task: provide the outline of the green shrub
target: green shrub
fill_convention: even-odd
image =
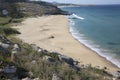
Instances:
[[[1,26],[0,27],[0,34],[4,35],[8,35],[6,36],[13,34],[20,34],[20,32],[19,32],[15,29],[9,27]]]

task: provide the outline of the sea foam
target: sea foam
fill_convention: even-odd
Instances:
[[[73,14],[68,17],[71,19],[77,19],[84,20],[86,18],[84,18],[73,13]]]
[[[68,17],[69,18],[70,26],[70,31],[73,37],[81,43],[90,49],[94,51],[101,56],[105,58],[120,68],[120,60],[116,59],[116,55],[109,52],[110,51],[106,49],[102,49],[100,46],[100,45],[93,44],[95,43],[90,40],[88,40],[84,34],[80,34],[78,30],[75,28],[75,24],[74,20]]]

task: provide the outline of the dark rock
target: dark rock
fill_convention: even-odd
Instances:
[[[17,44],[15,44],[13,43],[4,36],[0,36],[0,51],[3,53],[8,53],[12,52],[13,53],[18,53],[16,52],[20,51],[20,46]]]
[[[64,61],[70,65],[74,66],[74,60],[71,58],[66,56],[60,55],[59,54],[59,59]]]
[[[79,71],[82,69],[78,66],[71,66],[74,70]]]
[[[36,51],[40,51],[38,52],[43,51],[43,49],[37,46],[35,45],[37,44],[31,44],[31,48]]]
[[[43,60],[46,60],[50,62],[55,62],[55,58],[54,60],[53,58],[49,56],[45,56],[44,55]]]
[[[61,55],[61,53],[57,52],[55,52],[55,51],[50,53],[57,55]]]
[[[37,46],[35,45],[37,44],[31,44],[31,48],[36,51],[44,53],[47,53],[48,51],[44,49]]]
[[[11,48],[13,47],[13,43],[6,38],[7,37],[1,36],[0,37],[0,46],[6,49]]]
[[[56,60],[52,58],[48,58],[49,62],[56,62]]]
[[[119,73],[120,73],[120,71],[116,71]]]
[[[0,36],[0,52],[5,53],[9,53],[9,52],[13,47],[14,44],[4,36]]]
[[[3,80],[7,78],[7,77],[4,73],[0,73],[0,79],[2,80],[3,78]]]
[[[0,47],[0,52],[5,53],[9,53],[9,50],[6,49],[1,46]]]
[[[19,79],[21,79],[25,78],[29,76],[29,74],[27,70],[23,68],[17,68],[17,74],[15,75],[17,75]]]
[[[10,73],[8,74],[12,73],[10,74],[15,73],[16,73],[17,68],[14,66],[5,66],[7,67],[3,68],[3,72],[6,73]]]
[[[44,49],[40,52],[45,53],[49,52],[48,51]]]
[[[8,44],[12,44],[10,45],[14,44],[4,36],[0,36],[0,42]]]

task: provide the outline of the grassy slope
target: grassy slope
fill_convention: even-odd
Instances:
[[[104,70],[91,67],[92,66],[89,66],[85,68],[80,68],[80,70],[77,70],[75,69],[64,61],[59,59],[58,55],[51,52],[38,52],[33,49],[32,48],[31,46],[27,44],[22,42],[18,39],[12,37],[8,38],[15,43],[19,44],[21,48],[21,51],[18,52],[15,57],[13,62],[11,62],[19,68],[17,69],[22,69],[21,68],[25,70],[30,73],[31,73],[33,74],[28,76],[31,78],[35,78],[38,77],[42,80],[52,80],[53,73],[57,74],[62,80],[112,80],[112,76],[105,72]],[[53,60],[52,61],[46,58],[45,57],[45,56],[49,57]],[[10,63],[9,59],[10,57],[9,55],[8,58],[7,63]],[[23,75],[21,74],[20,74],[20,70],[19,70],[17,74],[18,75]],[[21,78],[21,76],[18,77]]]

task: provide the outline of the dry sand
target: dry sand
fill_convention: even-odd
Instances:
[[[67,18],[65,16],[61,15],[52,15],[50,16],[46,16],[34,18],[29,18],[22,22],[22,25],[14,26],[23,34],[18,35],[17,37],[30,44],[36,44],[36,45],[41,47],[50,51],[56,51],[62,53],[64,55],[71,57],[76,60],[83,64],[92,64],[92,66],[100,66],[101,68],[105,67],[109,68],[109,71],[113,72],[119,70],[120,70],[120,69],[104,58],[98,55],[98,54],[86,47],[75,39],[74,39],[69,31],[69,22]]]

